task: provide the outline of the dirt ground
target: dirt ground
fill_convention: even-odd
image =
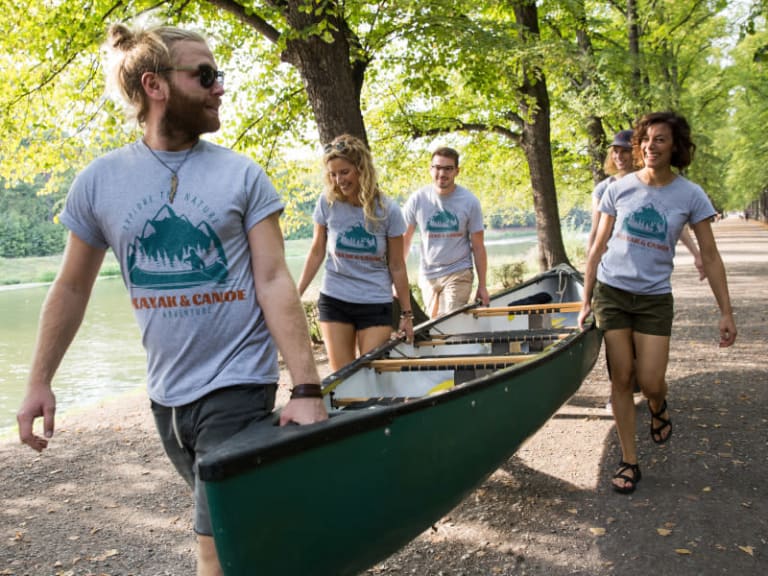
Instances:
[[[463,503],[395,555],[367,571],[366,575],[502,576],[631,575],[755,575],[768,573],[768,500],[764,486],[768,464],[768,371],[765,365],[768,337],[768,227],[732,217],[713,226],[728,272],[739,333],[735,348],[717,349],[717,308],[706,283],[698,283],[690,256],[679,252],[674,281],[676,313],[668,378],[674,434],[670,442],[660,447],[650,442],[648,412],[642,399],[637,395],[639,452],[643,478],[633,496],[621,496],[610,489],[609,479],[620,456],[611,415],[605,410],[608,388],[602,357],[577,394],[530,440]],[[144,393],[136,393],[86,410],[60,416],[52,445],[41,456],[22,446],[13,438],[0,439],[2,503],[0,511],[0,575],[69,576],[177,576],[194,574],[190,495],[165,458],[157,440]]]

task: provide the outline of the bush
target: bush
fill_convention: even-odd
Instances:
[[[14,258],[55,255],[63,252],[66,242],[66,230],[63,226],[44,221],[32,222],[28,218],[14,214],[0,215],[0,256],[7,258]]]
[[[318,313],[316,302],[313,301],[309,302],[302,302],[309,329],[310,337],[311,341],[315,344],[319,344],[323,343],[322,334],[319,326]]]
[[[526,265],[524,261],[519,261],[517,262],[507,263],[492,269],[492,275],[495,286],[499,284],[505,289],[509,289],[523,282],[526,269]]]

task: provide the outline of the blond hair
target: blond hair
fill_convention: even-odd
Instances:
[[[378,184],[376,172],[370,152],[362,140],[348,134],[344,134],[335,138],[330,144],[326,145],[323,159],[325,190],[326,197],[331,204],[335,201],[346,201],[345,196],[333,181],[328,170],[328,162],[339,157],[353,164],[358,173],[360,187],[359,198],[362,205],[366,223],[381,221],[385,216],[377,214],[377,208],[384,209],[383,196]]]

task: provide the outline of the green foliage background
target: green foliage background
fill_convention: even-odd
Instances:
[[[539,1],[540,40],[522,44],[513,15],[513,0],[393,0],[385,3],[291,0],[287,3],[254,0],[243,2],[108,0],[22,3],[0,0],[0,180],[2,255],[16,256],[60,250],[61,241],[52,217],[74,174],[93,158],[138,136],[137,126],[127,123],[121,105],[107,96],[101,47],[107,25],[114,21],[176,23],[201,30],[209,37],[227,81],[222,130],[209,139],[250,155],[264,166],[288,202],[283,224],[290,238],[311,234],[311,211],[321,188],[320,144],[306,93],[297,70],[280,59],[287,42],[312,35],[330,38],[325,21],[307,30],[290,30],[280,7],[287,4],[340,14],[355,42],[350,57],[369,61],[362,90],[362,112],[385,192],[400,200],[428,181],[429,151],[439,144],[456,146],[462,153],[460,181],[481,197],[489,226],[531,225],[532,199],[529,169],[520,147],[518,83],[525,63],[535,63],[546,77],[551,102],[552,150],[560,214],[567,217],[587,208],[595,177],[588,122],[597,119],[606,139],[650,109],[675,109],[686,115],[693,126],[698,155],[686,176],[703,185],[719,209],[741,209],[760,195],[768,183],[764,129],[768,115],[766,3],[713,0],[637,0],[640,55],[629,52],[625,5],[587,0]],[[270,39],[217,5],[230,4],[269,23],[279,35]],[[33,193],[46,199],[33,203]]]

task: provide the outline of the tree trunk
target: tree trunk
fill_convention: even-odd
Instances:
[[[549,120],[550,104],[544,74],[538,67],[529,65],[524,62],[520,104],[522,120],[522,135],[521,144],[529,166],[536,218],[540,269],[545,270],[561,263],[569,263],[564,247],[562,238],[551,151],[550,124]],[[526,43],[526,37],[531,36],[538,38],[539,33],[537,8],[534,1],[513,1],[516,20],[519,26],[522,41]]]
[[[577,21],[576,37],[578,50],[583,61],[590,64],[575,81],[576,89],[591,96],[595,91],[594,77],[597,73],[594,63],[594,50],[591,41],[590,32],[585,9],[584,0],[580,0],[572,5]],[[593,183],[596,185],[606,177],[604,170],[604,163],[606,155],[606,137],[601,117],[594,114],[588,114],[585,119],[585,123],[588,140],[589,167],[593,177]]]
[[[291,0],[285,4],[285,15],[292,30],[301,32],[323,20],[329,21],[333,31],[333,42],[327,42],[316,35],[288,41],[281,59],[291,64],[300,72],[316,122],[321,143],[327,143],[340,134],[347,133],[358,137],[368,143],[361,110],[360,96],[364,80],[364,74],[369,61],[360,51],[356,51],[355,58],[351,58],[351,46],[357,45],[357,40],[345,21],[332,14],[300,11],[299,6],[305,2]]]
[[[358,137],[368,143],[360,103],[360,97],[365,74],[370,58],[360,46],[359,40],[339,14],[343,12],[334,0],[330,0],[307,11],[308,3],[304,0],[265,0],[269,7],[280,12],[288,24],[290,36],[281,55],[282,60],[296,68],[302,79],[307,96],[313,111],[321,143],[327,143],[340,134],[347,133]],[[245,7],[242,2],[234,0],[206,0],[211,4],[232,14],[243,23],[272,43],[279,45],[281,37],[286,34],[278,30],[258,13]],[[333,41],[327,42],[321,34],[330,34]]]

